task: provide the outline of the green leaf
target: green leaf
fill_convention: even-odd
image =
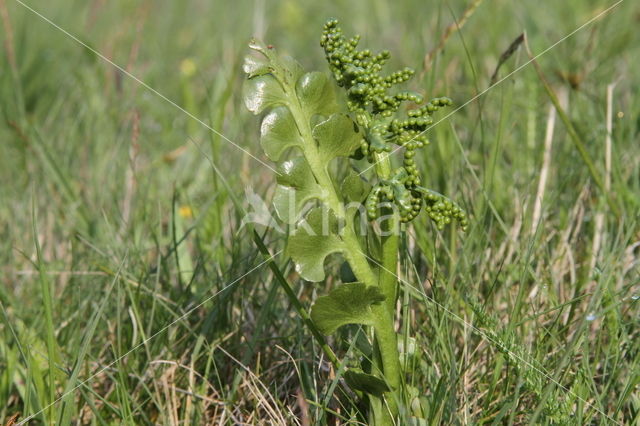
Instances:
[[[262,54],[267,59],[273,74],[286,85],[293,87],[304,71],[301,65],[293,58],[289,56],[278,57],[276,50],[272,45],[266,45],[261,41],[253,39],[249,44],[250,48]]]
[[[302,106],[310,117],[315,114],[329,115],[337,109],[335,93],[332,82],[327,78],[326,74],[319,72],[310,72],[305,74],[297,81],[296,88],[296,92]]]
[[[316,182],[307,162],[303,157],[298,157],[291,160],[285,161],[279,166],[278,171],[280,174],[277,179],[279,184],[276,189],[273,201],[276,211],[281,220],[290,224],[296,223],[300,217],[300,213],[305,204],[312,199],[319,199],[323,198],[323,190]]]
[[[318,298],[311,310],[311,318],[322,333],[326,335],[333,333],[338,327],[348,324],[354,324],[373,325],[375,319],[371,310],[371,305],[381,303],[385,298],[378,287],[367,286],[363,283],[352,283],[338,286],[326,296]]]
[[[357,390],[379,397],[385,393],[391,391],[391,390],[384,380],[378,377],[365,373],[361,370],[357,369],[349,369],[344,374],[345,381],[352,389]]]
[[[299,132],[294,119],[289,109],[284,106],[277,106],[263,118],[261,125],[261,144],[265,152],[270,159],[274,161],[278,161],[285,150],[293,146],[301,147],[304,142]]]
[[[298,157],[282,162],[278,167],[277,183],[282,185],[294,188],[299,190],[312,184],[316,184],[315,179],[309,166],[305,158],[303,157]]]
[[[244,60],[243,70],[247,75],[249,79],[259,76],[272,72],[272,69],[264,58],[258,58],[254,56],[246,56]]]
[[[346,115],[342,114],[334,114],[326,120],[318,124],[313,130],[313,136],[319,144],[319,153],[323,163],[328,165],[331,160],[340,156],[347,157],[353,154],[359,146],[363,136],[356,131],[356,127],[352,120]]]
[[[363,178],[353,171],[351,170],[347,176],[343,181],[341,185],[341,192],[346,203],[353,202],[360,203],[366,198],[370,191],[371,187]]]
[[[325,276],[324,269],[324,262],[327,255],[344,251],[344,244],[338,233],[338,223],[333,212],[328,209],[314,208],[307,215],[305,219],[299,223],[297,228],[289,238],[288,253],[296,264],[296,270],[305,280],[317,282],[323,280]]]
[[[294,88],[297,81],[301,78],[304,73],[304,70],[300,63],[290,56],[284,56],[278,59],[277,61],[281,71],[284,82],[288,87]]]
[[[248,110],[255,114],[259,114],[266,109],[279,105],[286,104],[286,97],[282,88],[276,79],[271,74],[266,74],[248,79],[243,86],[243,100]]]

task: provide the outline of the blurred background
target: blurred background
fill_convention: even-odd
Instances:
[[[429,97],[449,96],[458,110],[430,130],[431,143],[417,159],[429,187],[451,197],[469,212],[471,226],[464,234],[453,228],[439,232],[423,217],[415,221],[405,242],[404,278],[425,289],[426,299],[406,293],[399,331],[415,337],[410,372],[416,403],[414,417],[425,424],[551,423],[572,417],[573,424],[634,423],[640,410],[638,357],[640,228],[638,224],[640,201],[640,5],[632,0],[515,2],[503,0],[359,1],[312,2],[282,1],[68,1],[0,0],[2,51],[0,63],[0,419],[36,415],[32,421],[86,424],[334,424],[358,421],[356,400],[328,366],[263,261],[246,227],[240,227],[248,188],[269,200],[275,184],[274,173],[234,145],[268,163],[258,144],[259,122],[242,105],[242,60],[253,35],[296,58],[307,70],[327,70],[318,37],[327,18],[339,18],[346,34],[362,34],[361,46],[393,52],[387,71],[410,65],[417,74],[406,86]],[[334,283],[304,284],[281,254],[276,261],[307,306]],[[272,254],[284,248],[283,235],[262,229]],[[537,61],[538,73],[522,44],[511,45],[524,32]],[[563,39],[601,13],[602,17]]]

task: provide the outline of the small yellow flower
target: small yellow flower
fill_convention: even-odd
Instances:
[[[193,211],[191,207],[185,205],[179,207],[178,212],[179,216],[183,218],[187,218],[189,219],[193,217]]]
[[[193,76],[196,72],[197,71],[197,67],[195,63],[192,59],[188,58],[185,58],[180,64],[180,71],[183,76],[187,78],[189,78]]]

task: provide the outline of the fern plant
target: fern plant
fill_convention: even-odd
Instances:
[[[256,53],[247,56],[244,65],[247,80],[244,89],[245,106],[254,114],[263,114],[260,130],[260,141],[265,154],[278,165],[277,186],[274,197],[274,207],[280,219],[291,226],[287,251],[301,277],[308,281],[317,282],[325,280],[325,261],[328,255],[342,254],[347,277],[327,295],[318,298],[310,311],[313,326],[327,336],[346,324],[359,324],[370,329],[372,362],[360,367],[348,368],[343,376],[350,387],[369,403],[369,422],[377,425],[392,424],[399,413],[404,377],[400,362],[394,315],[399,292],[396,274],[401,232],[424,209],[439,229],[455,220],[465,229],[468,222],[461,208],[440,194],[423,187],[415,157],[415,150],[429,144],[425,132],[432,123],[432,113],[452,103],[447,97],[435,98],[425,104],[421,95],[408,91],[392,92],[394,87],[407,81],[414,73],[408,68],[385,75],[381,72],[390,55],[387,51],[375,54],[368,50],[358,50],[359,37],[345,39],[336,20],[330,20],[325,25],[320,42],[325,54],[333,79],[322,72],[307,72],[292,58],[279,56],[274,48],[253,40],[249,47]],[[391,153],[402,151],[403,163],[394,169]],[[339,97],[336,86],[344,91]]]

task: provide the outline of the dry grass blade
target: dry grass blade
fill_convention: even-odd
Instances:
[[[534,234],[539,224],[542,210],[542,206],[551,160],[551,156],[556,115],[556,111],[553,106],[550,106],[548,116],[546,127],[544,146],[543,162],[540,171],[537,193],[535,197],[532,218],[531,234]]]
[[[444,48],[445,45],[448,40],[456,31],[460,31],[483,1],[484,0],[473,0],[465,10],[459,20],[456,20],[448,26],[443,33],[437,46],[432,49],[424,58],[423,63],[423,68],[421,73],[421,77],[431,69],[435,55]]]
[[[6,420],[4,426],[12,426],[16,424],[20,416],[20,414],[19,412],[12,415],[8,418]]]
[[[605,166],[604,189],[607,194],[611,191],[611,177],[612,133],[613,127],[612,122],[613,112],[612,114],[613,92],[616,83],[607,85],[606,96],[606,125],[605,148]],[[594,236],[592,244],[592,255],[590,265],[591,269],[595,268],[598,260],[598,256],[601,246],[604,242],[604,228],[605,216],[603,212],[599,211],[595,217]]]
[[[0,15],[4,28],[5,36],[4,43],[6,51],[7,58],[14,74],[17,76],[18,70],[15,53],[14,46],[14,40],[13,31],[9,14],[6,4],[6,0],[0,0]]]
[[[524,32],[517,37],[501,55],[493,73],[490,81],[490,85],[494,85],[497,80],[499,70],[502,65],[516,52],[518,48],[523,42],[525,38]]]

